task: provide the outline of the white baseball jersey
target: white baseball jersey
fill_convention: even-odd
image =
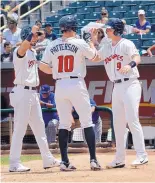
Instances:
[[[134,55],[139,55],[139,53],[134,44],[132,41],[123,38],[114,46],[113,47],[111,42],[110,42],[102,46],[100,50],[98,52],[101,59],[104,60],[105,69],[106,69],[108,77],[113,83],[115,79],[116,80],[126,78],[137,78],[139,77],[139,73],[137,67],[132,68],[127,74],[121,74],[119,71],[119,69],[128,64],[131,62]]]
[[[19,47],[17,48],[16,48],[13,54],[13,61],[15,73],[15,77],[14,84],[28,86],[35,87],[39,85],[38,67],[36,59],[36,54],[35,50],[28,50],[23,58],[19,58],[17,55],[17,51]]]
[[[71,37],[66,39],[60,38],[59,38],[51,42],[47,47],[43,55],[42,62],[46,63],[52,66],[53,70],[53,77],[54,79],[61,78],[66,78],[70,76],[76,76],[84,78],[86,74],[86,68],[85,57],[87,57],[89,59],[93,59],[96,55],[96,49],[91,49],[90,47],[84,40],[75,38],[76,37]]]

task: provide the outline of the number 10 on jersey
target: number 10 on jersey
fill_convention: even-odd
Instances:
[[[63,56],[64,55],[58,57],[58,73],[65,72],[72,72],[74,67],[74,56],[71,55]]]

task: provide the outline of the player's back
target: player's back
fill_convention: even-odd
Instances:
[[[71,76],[76,76],[84,78],[86,74],[86,68],[85,57],[92,59],[94,57],[95,53],[95,51],[89,47],[89,46],[84,40],[75,38],[76,37],[69,37],[71,38],[62,39],[64,38],[59,38],[54,41],[51,42],[48,46],[43,57],[43,62],[45,62],[52,65],[53,69],[53,77],[54,79],[70,77]]]

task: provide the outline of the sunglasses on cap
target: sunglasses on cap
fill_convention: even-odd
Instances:
[[[103,13],[100,15],[107,15],[107,13]]]

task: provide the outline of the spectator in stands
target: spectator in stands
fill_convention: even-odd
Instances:
[[[107,9],[106,10],[104,6],[101,11],[101,20],[98,20],[97,23],[100,23],[104,24],[108,21],[109,15]]]
[[[96,107],[97,106],[95,101],[92,99],[90,99],[90,103],[92,108],[92,119],[94,126],[95,135],[96,143],[101,143],[102,129],[102,120],[100,116],[98,111],[95,111]],[[77,119],[78,117],[78,115],[74,108],[73,109],[73,117]]]
[[[4,53],[4,44],[6,41],[5,39],[4,41],[3,34],[4,33],[0,32],[0,48],[1,50],[0,55]]]
[[[143,10],[139,10],[138,13],[138,18],[139,18],[136,22],[134,26],[135,28],[133,30],[134,33],[141,34],[145,34],[150,32],[151,26],[150,22],[146,20],[145,13],[145,11]]]
[[[58,129],[59,119],[57,113],[58,112],[43,112],[43,117],[45,125],[46,130],[47,140],[49,144],[56,141],[57,127]],[[56,106],[55,102],[55,98],[54,93],[50,91],[50,86],[46,84],[41,86],[40,95],[40,103],[43,109],[44,108],[55,108]]]
[[[155,57],[155,44],[153,45],[147,49],[147,52],[150,57],[152,57],[154,55]]]
[[[42,27],[42,22],[39,20],[38,19],[35,23],[35,26],[36,24],[39,28],[40,31]]]
[[[21,43],[22,42],[20,34],[21,33],[21,29],[17,27],[17,19],[16,21],[14,17],[8,17],[7,24],[8,24],[8,28],[4,29],[3,34],[4,39],[8,42],[10,42],[13,47],[19,46]]]
[[[40,31],[41,35],[39,36],[38,41],[34,47],[35,51],[36,49],[37,55],[37,59],[40,60],[41,60],[43,53],[44,52],[46,47],[49,43],[50,41],[49,40],[45,38],[45,31],[41,30],[43,31]]]
[[[0,8],[6,12],[15,12],[18,8],[19,1],[15,0],[9,0],[8,3],[8,4],[3,5],[3,8]]]
[[[46,38],[52,41],[58,38],[57,37],[57,36],[53,31],[52,25],[50,23],[46,23],[45,26]]]
[[[12,56],[12,47],[10,42],[5,42],[4,45],[4,52],[1,56],[1,62],[11,62],[13,57]]]

